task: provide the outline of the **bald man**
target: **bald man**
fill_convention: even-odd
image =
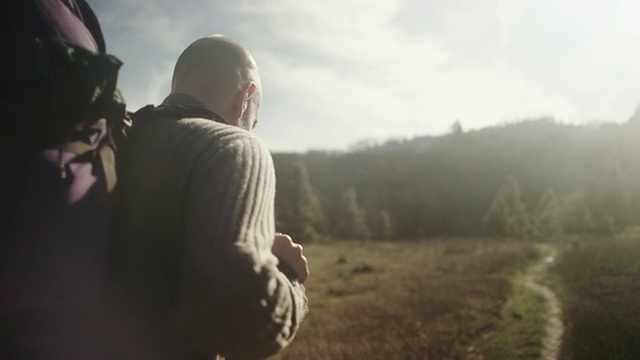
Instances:
[[[264,358],[277,353],[291,342],[307,312],[307,302],[303,285],[308,275],[307,262],[301,247],[285,235],[276,234],[274,226],[275,175],[271,157],[264,144],[250,132],[257,122],[262,92],[257,66],[248,51],[229,37],[215,35],[196,40],[180,55],[174,70],[171,93],[159,107],[148,106],[136,112],[121,172],[121,196],[117,217],[112,258],[111,284],[115,307],[126,324],[122,337],[134,358],[165,359],[183,359],[210,358],[215,354],[230,358]],[[284,264],[290,270],[287,275],[278,268]]]

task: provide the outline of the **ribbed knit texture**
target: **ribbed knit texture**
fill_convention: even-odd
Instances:
[[[153,320],[173,328],[171,341],[180,342],[173,347],[203,353],[220,353],[229,358],[263,358],[279,351],[292,340],[307,310],[304,288],[296,282],[291,282],[277,268],[277,260],[270,251],[275,233],[274,220],[275,176],[271,156],[262,142],[245,130],[203,119],[156,119],[135,126],[131,139],[130,156],[125,165],[125,174],[121,182],[122,197],[118,215],[117,238],[114,246],[115,282],[132,301],[146,308],[149,313],[140,317],[163,317]],[[154,333],[150,330],[149,343],[154,344]]]

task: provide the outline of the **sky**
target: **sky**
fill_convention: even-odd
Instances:
[[[182,0],[88,0],[99,18],[106,38],[108,51],[124,62],[118,82],[131,110],[150,104],[159,104],[169,93],[173,67],[178,56],[194,40],[210,34],[225,34],[235,39],[251,52],[260,70],[264,96],[257,133],[274,152],[302,152],[314,150],[343,151],[361,141],[382,142],[389,140],[447,133],[454,122],[459,121],[464,131],[551,115],[559,122],[572,124],[621,123],[628,121],[640,103],[640,3],[636,0],[397,0],[263,0]]]

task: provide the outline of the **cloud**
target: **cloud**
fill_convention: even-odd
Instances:
[[[622,121],[627,119],[637,104],[640,91],[640,44],[635,19],[640,7],[629,0],[614,0],[615,6],[595,1],[507,0],[450,1],[418,0],[375,2],[360,0],[328,0],[321,2],[303,2],[292,0],[253,1],[243,0],[232,2],[199,0],[186,3],[116,0],[125,24],[107,26],[121,37],[114,48],[125,54],[125,93],[142,104],[160,100],[168,91],[172,66],[181,50],[193,40],[209,33],[227,33],[249,48],[259,65],[265,90],[265,99],[258,132],[273,150],[300,150],[312,148],[342,149],[361,139],[380,139],[442,133],[458,118],[465,128],[475,128],[532,116],[552,115],[563,121],[577,122],[598,119]]]
[[[134,77],[125,76],[121,76],[120,86],[123,91],[128,106],[130,110],[134,111],[143,106],[150,104],[158,104],[169,94],[170,90],[173,68],[176,62],[172,61],[167,61],[158,65],[152,65],[145,68],[143,73],[139,73]]]
[[[503,47],[508,46],[511,40],[511,29],[521,20],[523,8],[521,0],[496,0],[496,15],[500,24],[500,36],[499,45]]]
[[[287,94],[285,103],[277,104],[279,111],[269,108],[269,100],[265,100],[265,111],[275,117],[289,117],[291,125],[278,132],[280,136],[277,146],[285,148],[342,148],[363,138],[409,137],[416,134],[441,133],[447,130],[452,122],[460,118],[466,127],[477,127],[504,119],[532,115],[547,115],[553,109],[562,116],[575,115],[575,108],[559,95],[514,70],[506,58],[468,65],[449,66],[452,54],[443,47],[443,40],[433,35],[408,34],[395,23],[401,8],[386,8],[382,11],[371,6],[359,8],[353,23],[335,15],[344,13],[340,5],[330,9],[326,4],[324,9],[287,7],[285,11],[290,11],[296,14],[282,14],[262,36],[293,44],[301,51],[324,60],[320,62],[312,61],[300,61],[297,57],[270,51],[269,46],[254,51],[265,79],[266,94],[271,86],[279,94]],[[285,25],[282,19],[295,19]],[[271,137],[269,130],[264,130],[265,136]],[[283,145],[283,139],[287,139],[292,143]],[[309,132],[313,137],[299,135]],[[276,119],[278,129],[281,121]]]
[[[145,93],[147,97],[146,99],[146,103],[152,103],[156,104],[160,102],[169,94],[170,90],[173,68],[176,63],[169,61],[158,67],[151,67],[151,75],[149,78]]]
[[[118,43],[119,48],[128,43],[131,47],[160,48],[181,51],[185,39],[189,38],[194,30],[194,25],[197,25],[202,17],[202,13],[192,10],[190,6],[179,6],[174,2],[164,1],[160,2],[149,0],[112,0],[108,2],[97,2],[93,5],[106,34],[108,43]]]
[[[577,122],[592,119],[621,121],[626,118],[636,102],[640,84],[640,70],[637,65],[640,60],[640,38],[637,30],[635,38],[625,30],[635,26],[636,22],[630,14],[637,14],[640,9],[640,4],[629,1],[617,1],[613,4],[594,1],[577,1],[555,2],[547,0],[541,0],[536,2],[524,1],[519,21],[513,23],[510,30],[512,40],[505,50],[514,69],[528,76],[543,86],[567,98],[581,110],[570,120]]]
[[[322,8],[271,7],[273,13],[285,11],[262,36],[287,43],[321,62],[269,51],[268,46],[262,49],[271,55],[267,70],[277,75],[269,84],[278,86],[279,92],[289,94],[291,116],[308,126],[318,140],[307,139],[307,144],[318,146],[349,142],[353,139],[443,132],[458,117],[466,127],[476,128],[499,122],[538,116],[551,115],[562,121],[581,122],[597,119],[620,121],[626,119],[637,102],[639,84],[624,78],[640,79],[637,38],[633,44],[628,34],[620,30],[630,26],[632,17],[620,18],[624,11],[611,11],[605,4],[576,2],[559,6],[554,2],[482,1],[462,10],[462,2],[412,1],[403,6],[388,5],[382,10],[356,2],[346,10],[336,3],[324,3]],[[314,123],[318,118],[331,125],[324,130]],[[347,21],[342,14],[357,14],[353,21]],[[342,133],[334,134],[337,124]],[[290,131],[305,131],[297,126]]]
[[[271,5],[265,9],[253,7],[246,10],[252,13],[269,14],[262,24],[253,24],[262,28],[259,34],[265,44],[290,44],[296,48],[296,54],[275,52],[268,46],[252,50],[261,69],[267,98],[271,87],[277,94],[287,94],[286,103],[279,104],[288,111],[274,111],[265,97],[265,110],[275,117],[290,117],[292,125],[284,130],[295,143],[294,147],[322,147],[343,148],[363,137],[392,135],[396,127],[395,135],[407,133],[400,128],[411,120],[405,113],[408,109],[405,98],[416,98],[427,85],[431,73],[441,65],[446,56],[433,41],[426,39],[406,41],[400,31],[391,25],[397,7],[380,8],[355,2],[345,8],[344,2],[335,2],[318,8],[297,5],[281,7]],[[293,135],[306,132],[316,134],[314,139]],[[343,136],[333,134],[338,129]],[[297,54],[306,53],[306,58]]]

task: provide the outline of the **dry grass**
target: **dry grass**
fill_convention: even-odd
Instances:
[[[450,239],[415,243],[339,243],[327,245],[307,245],[305,252],[310,261],[311,277],[307,284],[307,292],[310,302],[310,313],[293,344],[276,358],[280,359],[467,359],[471,353],[470,348],[503,324],[503,311],[512,291],[511,278],[537,258],[538,254],[533,244],[517,241],[454,240]]]
[[[564,309],[566,330],[560,358],[569,360],[612,359],[640,359],[640,237],[615,239],[576,239],[571,243],[565,245],[565,250],[553,268],[549,280],[559,291]]]

